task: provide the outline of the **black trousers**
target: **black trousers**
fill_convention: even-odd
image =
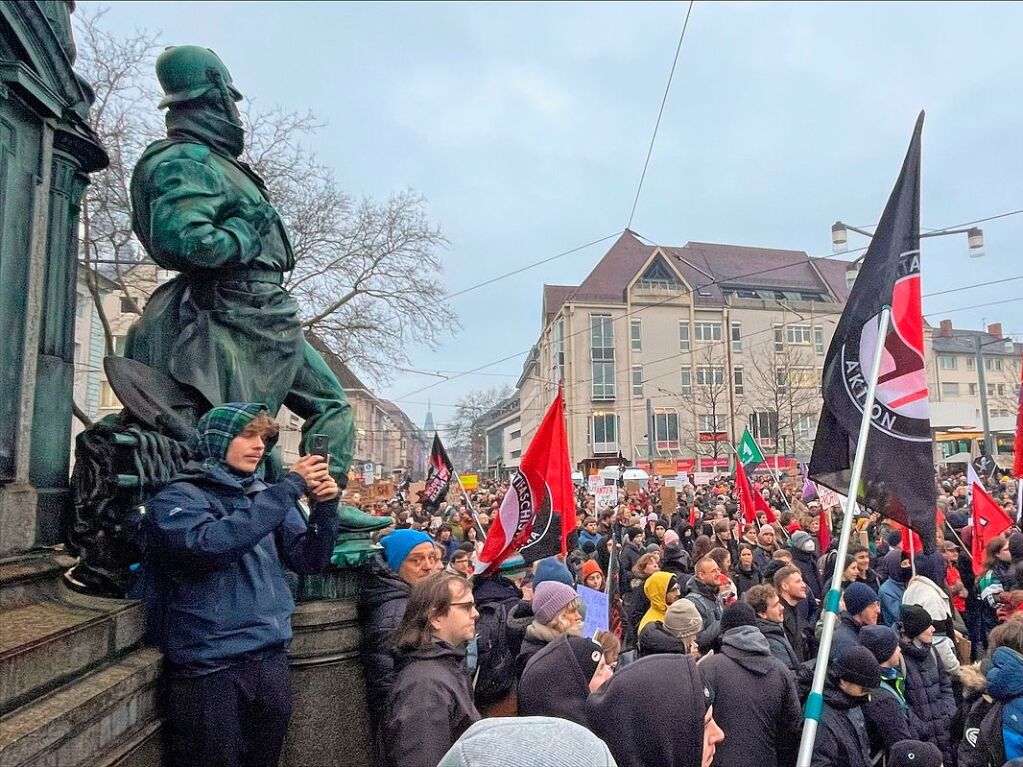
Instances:
[[[224,670],[197,677],[171,676],[168,683],[167,722],[172,767],[277,767],[291,713],[291,675],[287,654],[283,650],[263,659],[243,661]]]

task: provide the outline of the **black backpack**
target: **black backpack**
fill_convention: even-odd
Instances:
[[[515,662],[517,653],[513,651],[509,643],[507,620],[508,616],[508,607],[503,602],[488,602],[477,607],[480,616],[477,622],[477,671],[474,684],[474,698],[478,705],[492,704],[507,695],[514,685],[516,678]]]

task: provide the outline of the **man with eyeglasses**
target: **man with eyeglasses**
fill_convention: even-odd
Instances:
[[[393,685],[397,674],[390,648],[390,638],[402,619],[412,588],[436,571],[440,558],[432,538],[423,531],[401,528],[380,539],[385,555],[372,561],[363,568],[359,612],[363,635],[363,648],[362,653],[367,692],[367,702],[372,724],[376,730],[380,726],[382,711],[388,692]]]

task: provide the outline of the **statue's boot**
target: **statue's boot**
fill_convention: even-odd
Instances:
[[[341,520],[341,533],[350,532],[368,533],[383,529],[393,524],[393,519],[388,516],[380,517],[365,513],[354,507],[343,505],[339,507],[338,514]]]

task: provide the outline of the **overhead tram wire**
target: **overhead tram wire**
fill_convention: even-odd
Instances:
[[[642,171],[628,221],[627,228],[631,228],[640,197],[661,121],[668,97],[688,25],[691,12],[694,4],[694,0],[690,0],[675,53],[673,61],[652,134]]]

